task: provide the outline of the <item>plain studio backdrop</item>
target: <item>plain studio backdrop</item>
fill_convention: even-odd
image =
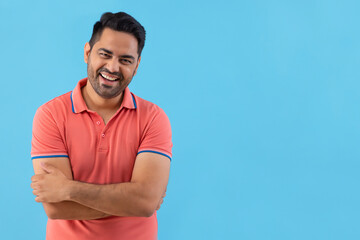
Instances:
[[[83,45],[89,40],[93,25],[105,11],[126,11],[140,21],[147,30],[147,39],[138,73],[130,85],[130,90],[137,95],[155,103],[165,110],[171,121],[173,133],[173,157],[167,196],[158,214],[159,239],[242,239],[246,240],[331,239],[360,239],[359,217],[360,213],[359,173],[360,141],[360,67],[359,1],[334,0],[282,1],[249,0],[243,1],[199,1],[193,0],[171,1],[68,1],[22,1],[0,0],[1,90],[1,178],[1,218],[0,231],[3,239],[44,239],[47,218],[40,203],[35,203],[30,186],[30,177],[34,174],[30,157],[32,120],[37,107],[55,97],[72,90],[79,79],[86,77],[86,65],[83,60]]]

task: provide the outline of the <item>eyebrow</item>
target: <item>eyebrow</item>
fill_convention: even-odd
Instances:
[[[107,49],[103,48],[99,48],[98,51],[103,51],[109,54],[113,55],[113,52]],[[122,55],[119,57],[125,58],[129,58],[135,60],[135,59],[132,55],[128,55],[124,54],[126,55]]]
[[[103,51],[109,54],[113,54],[113,52],[104,48],[100,48],[99,47],[98,52],[101,51]]]
[[[135,58],[131,55],[121,55],[121,57],[126,58],[131,58],[129,59],[135,60]]]

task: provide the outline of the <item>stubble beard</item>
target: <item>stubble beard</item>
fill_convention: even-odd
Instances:
[[[99,75],[101,71],[110,72],[107,69],[101,68],[94,74],[93,68],[91,66],[89,61],[87,68],[88,75],[88,79],[92,87],[97,94],[103,98],[108,99],[110,99],[119,96],[123,91],[126,87],[122,88],[122,84],[120,83],[124,82],[124,78],[122,74],[118,74],[120,75],[120,79],[116,81],[118,81],[118,85],[114,86],[109,86],[101,84],[100,85]]]

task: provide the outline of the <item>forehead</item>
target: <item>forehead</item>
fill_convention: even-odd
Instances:
[[[129,33],[116,31],[109,28],[105,28],[102,33],[100,38],[94,45],[94,49],[104,48],[111,51],[115,54],[131,54],[135,56],[137,56],[138,45],[138,41],[137,40],[133,35],[129,34]]]

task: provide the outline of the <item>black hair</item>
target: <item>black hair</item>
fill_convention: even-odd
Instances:
[[[91,50],[96,42],[100,39],[102,33],[105,28],[109,28],[116,31],[125,32],[133,35],[137,39],[138,43],[138,52],[139,56],[140,56],[145,43],[145,37],[146,33],[144,28],[138,21],[128,14],[124,12],[120,12],[116,13],[106,12],[101,16],[100,20],[95,23],[93,28],[93,32],[89,42]]]

